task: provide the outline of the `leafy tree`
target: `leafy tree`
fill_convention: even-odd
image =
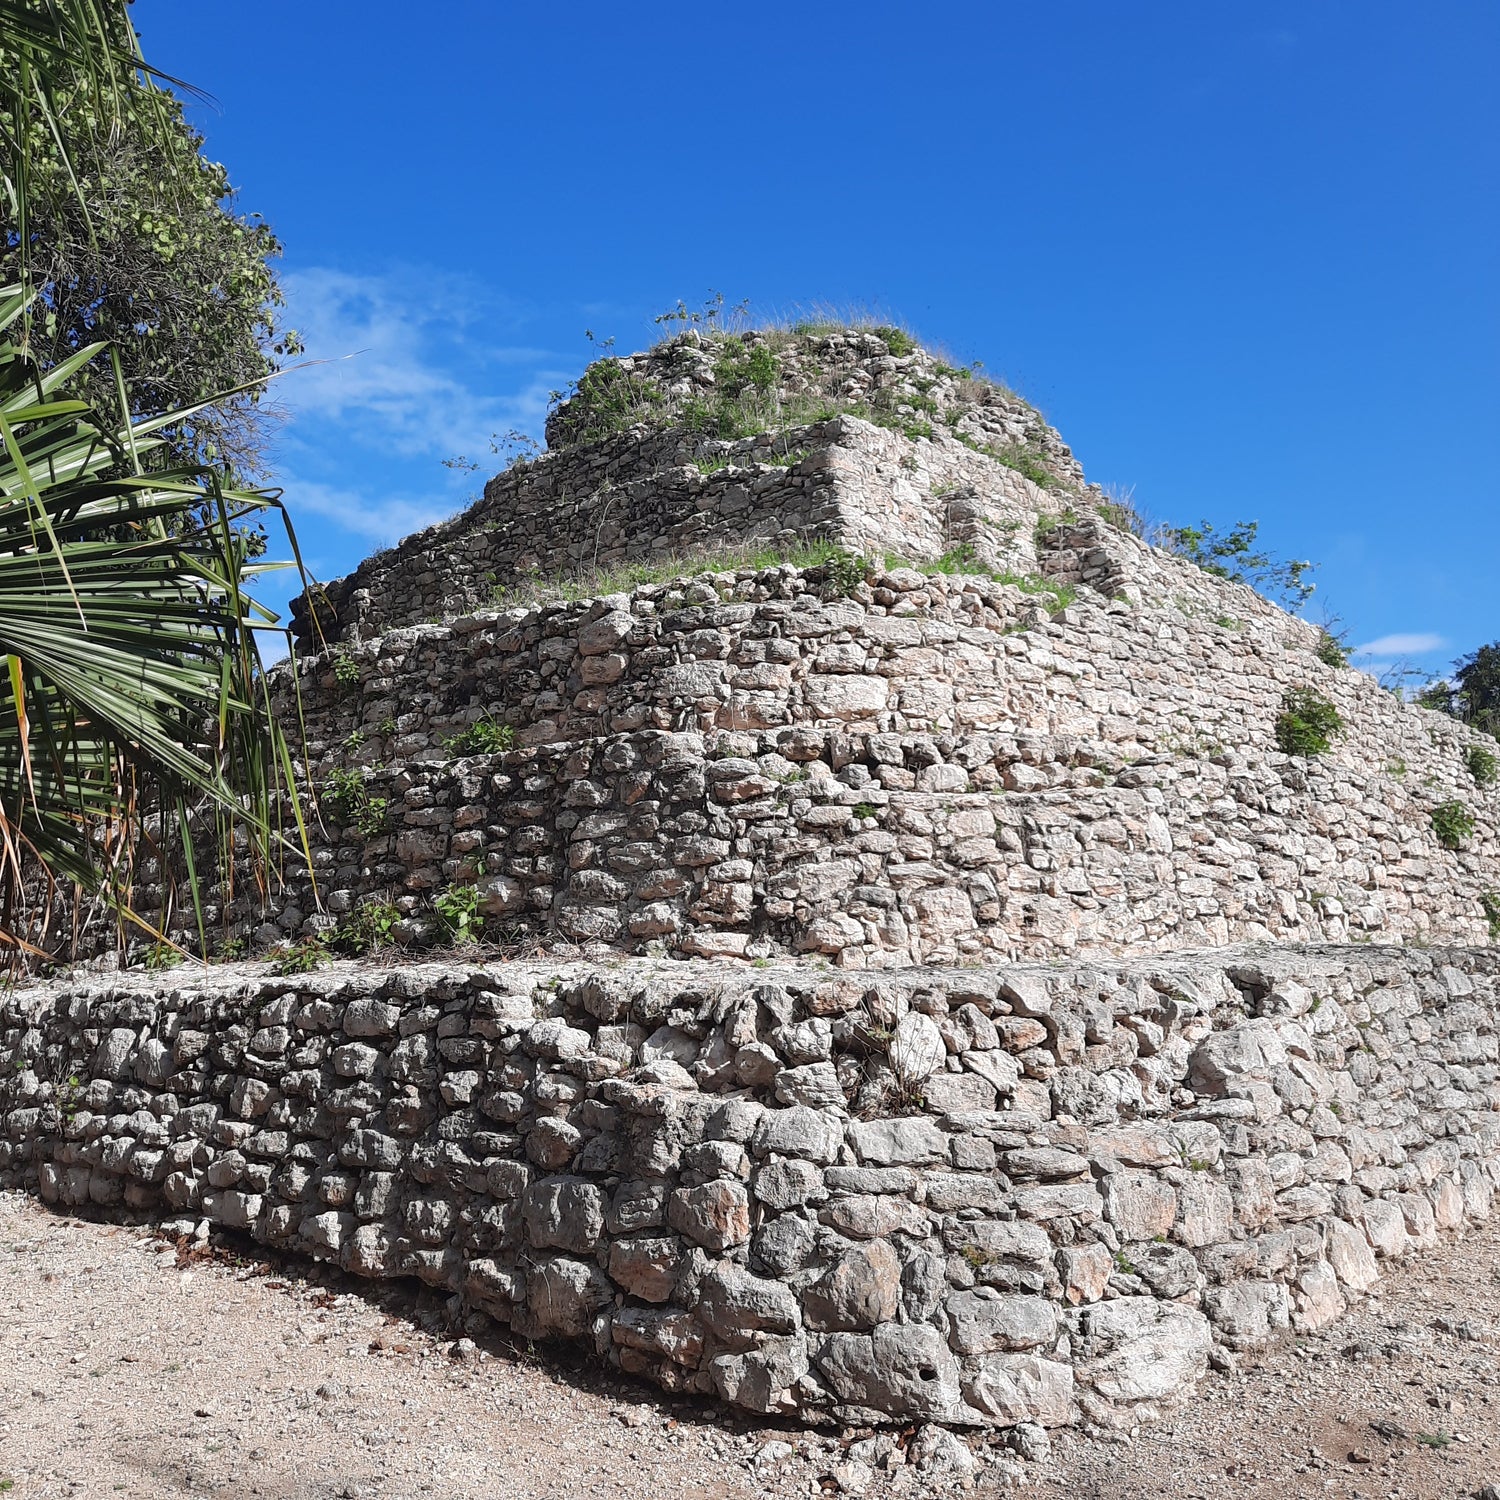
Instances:
[[[1483,646],[1454,662],[1452,678],[1427,685],[1419,695],[1418,701],[1424,706],[1445,712],[1483,731],[1500,737],[1500,640]]]
[[[25,336],[30,351],[47,368],[99,339],[114,344],[128,409],[138,414],[198,408],[171,434],[167,456],[198,462],[228,462],[246,474],[261,472],[266,426],[260,401],[264,381],[283,357],[300,351],[296,336],[281,325],[282,292],[270,263],[281,247],[265,222],[237,213],[225,168],[201,156],[202,137],[187,124],[178,99],[128,77],[105,97],[84,84],[80,64],[67,63],[65,132],[0,94],[0,136],[25,149],[28,211],[0,236],[0,284],[25,280],[38,294]],[[76,392],[100,409],[120,404],[113,362],[104,359],[82,370]]]
[[[1196,527],[1164,527],[1161,538],[1169,548],[1214,575],[1244,583],[1296,610],[1303,607],[1316,589],[1307,576],[1316,565],[1309,561],[1283,560],[1255,547],[1259,525],[1258,521],[1241,521],[1226,532],[1220,532],[1206,519]]]

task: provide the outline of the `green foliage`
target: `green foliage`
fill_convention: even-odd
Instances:
[[[983,451],[1003,465],[1017,472],[1043,489],[1053,489],[1058,482],[1046,466],[1040,449],[1023,444],[1004,446],[981,445]]]
[[[367,901],[361,903],[341,921],[332,938],[332,945],[340,951],[355,956],[392,946],[395,928],[401,919],[401,913],[394,904],[386,901]]]
[[[509,725],[497,724],[487,716],[476,721],[460,733],[443,739],[443,747],[451,756],[491,755],[508,751],[515,747],[515,729]]]
[[[117,109],[78,100],[67,110],[65,138],[71,165],[50,132],[32,132],[28,242],[0,231],[0,283],[27,280],[40,296],[29,330],[30,352],[48,369],[98,340],[113,341],[130,411],[156,413],[208,405],[168,425],[167,457],[174,462],[228,463],[242,473],[260,473],[269,435],[258,406],[265,378],[302,349],[297,335],[282,325],[283,292],[272,266],[282,247],[263,220],[237,212],[225,168],[200,154],[204,139],[186,123],[180,103],[169,94],[126,83]],[[97,410],[119,411],[115,372],[109,359],[93,360],[80,371],[74,388]],[[13,140],[17,121],[0,103],[0,136]]]
[[[871,331],[885,342],[892,355],[899,358],[912,354],[918,347],[916,340],[907,332],[899,327],[885,325],[875,327]]]
[[[1324,664],[1334,668],[1344,668],[1349,665],[1350,653],[1341,635],[1335,633],[1326,627],[1320,627],[1318,640],[1314,653]]]
[[[25,902],[38,898],[34,916],[45,925],[49,877],[78,882],[123,911],[134,907],[128,873],[138,839],[166,858],[169,884],[180,866],[196,913],[199,885],[188,814],[207,829],[224,875],[236,827],[249,839],[244,854],[263,868],[272,848],[287,845],[278,810],[293,773],[284,738],[264,699],[257,633],[271,617],[249,592],[249,547],[238,523],[280,507],[274,496],[230,488],[221,472],[169,464],[170,415],[125,425],[99,418],[74,397],[74,376],[103,346],[91,346],[46,373],[21,347],[0,342],[0,655],[9,663],[0,718],[0,817],[5,855],[0,861],[0,945],[31,926]],[[21,321],[29,298],[12,288],[0,290],[0,338]]]
[[[549,421],[548,442],[553,448],[597,441],[623,431],[638,423],[659,421],[667,400],[657,384],[627,369],[617,357],[611,356],[590,365],[569,391],[553,393],[557,402],[566,401],[566,406],[555,409]]]
[[[1492,943],[1500,942],[1500,891],[1486,890],[1480,894],[1480,906],[1488,927],[1488,934]]]
[[[873,804],[862,802],[852,808],[854,817],[861,820],[877,817],[877,810]]]
[[[826,561],[825,568],[832,590],[841,597],[851,597],[862,583],[866,583],[870,570],[870,561],[865,557],[834,549],[834,555]]]
[[[1500,642],[1492,642],[1455,661],[1452,679],[1430,684],[1418,694],[1417,702],[1423,706],[1445,712],[1482,731],[1500,737]]]
[[[1035,544],[1039,547],[1044,547],[1053,533],[1075,523],[1078,519],[1075,512],[1069,509],[1059,514],[1044,513],[1038,516],[1033,533]]]
[[[389,806],[388,797],[371,797],[364,776],[358,769],[336,768],[329,775],[325,804],[337,823],[346,828],[353,827],[365,838],[373,838],[386,831]]]
[[[140,961],[148,971],[160,971],[175,967],[183,961],[184,957],[183,951],[174,944],[163,940],[155,942],[146,949]]]
[[[1465,762],[1470,773],[1477,784],[1484,787],[1493,785],[1500,776],[1500,762],[1494,753],[1480,746],[1471,746],[1466,753]]]
[[[1306,578],[1315,565],[1308,561],[1282,561],[1265,551],[1256,549],[1258,521],[1239,522],[1226,533],[1220,533],[1206,519],[1196,527],[1167,527],[1162,532],[1164,543],[1173,551],[1212,574],[1246,584],[1296,610],[1304,606],[1316,587]]]
[[[433,909],[451,942],[456,945],[477,941],[484,919],[478,909],[479,895],[476,887],[469,885],[452,886],[433,900]]]
[[[310,972],[319,967],[328,957],[327,943],[323,935],[314,935],[289,944],[284,944],[275,951],[271,958],[272,972],[280,976],[286,976]]]
[[[1473,816],[1462,802],[1456,799],[1450,799],[1439,804],[1432,809],[1431,822],[1433,830],[1440,844],[1446,849],[1455,850],[1459,848],[1472,837],[1476,825]]]
[[[1335,706],[1311,688],[1289,689],[1283,697],[1282,710],[1275,722],[1275,737],[1278,746],[1285,754],[1310,757],[1326,753],[1334,738],[1343,732],[1343,721]]]
[[[1136,507],[1134,485],[1125,489],[1109,489],[1095,508],[1106,523],[1119,531],[1128,531],[1134,537],[1146,538],[1146,518]]]
[[[973,545],[969,543],[961,543],[945,552],[928,568],[931,572],[950,576],[954,575],[973,574],[988,575],[989,571],[979,560]]]
[[[332,658],[333,673],[338,686],[347,691],[358,687],[361,675],[359,665],[347,648],[340,647],[334,652]]]

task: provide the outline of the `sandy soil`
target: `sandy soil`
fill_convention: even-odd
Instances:
[[[1451,1500],[1500,1484],[1500,1224],[1393,1272],[1375,1297],[1323,1336],[1285,1344],[1233,1374],[1213,1374],[1170,1422],[1121,1445],[1054,1433],[1050,1459],[1025,1464],[997,1445],[978,1444],[972,1477],[919,1475],[895,1453],[891,1471],[851,1466],[840,1436],[757,1425],[705,1403],[678,1401],[609,1373],[579,1354],[456,1341],[444,1300],[414,1285],[374,1286],[341,1278],[305,1261],[268,1262],[246,1243],[193,1249],[161,1242],[139,1227],[60,1216],[22,1194],[0,1194],[0,1402],[0,1492],[19,1497],[261,1496],[271,1500],[551,1500],[563,1497],[698,1500],[856,1492],[877,1496],[950,1489],[1118,1500],[1318,1496]]]

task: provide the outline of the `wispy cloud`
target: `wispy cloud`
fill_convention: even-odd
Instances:
[[[484,452],[490,435],[513,428],[539,432],[550,388],[561,381],[558,356],[505,339],[504,330],[520,321],[515,307],[459,281],[416,271],[375,276],[314,267],[285,276],[289,319],[302,335],[309,358],[320,362],[286,376],[281,397],[291,416],[288,438],[295,443],[319,443],[330,425],[339,428],[339,437],[391,455],[444,457]]]
[[[551,388],[565,385],[578,361],[527,342],[528,308],[466,278],[414,268],[371,276],[324,267],[291,271],[284,277],[290,322],[301,332],[311,364],[291,372],[278,385],[279,406],[287,418],[277,437],[276,468],[315,571],[326,577],[349,570],[371,544],[387,545],[462,508],[506,460],[490,450],[491,438],[514,430],[540,437]],[[461,455],[478,470],[442,466]]]
[[[1448,643],[1445,638],[1437,634],[1426,632],[1388,634],[1354,648],[1355,656],[1398,657],[1421,655],[1445,648]]]
[[[289,476],[283,480],[288,504],[297,510],[312,513],[333,521],[346,530],[382,545],[388,545],[445,518],[457,508],[455,502],[442,496],[373,495],[316,481]]]

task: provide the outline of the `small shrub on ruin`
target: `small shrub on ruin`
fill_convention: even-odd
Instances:
[[[1307,757],[1321,755],[1329,749],[1334,738],[1344,732],[1343,720],[1333,704],[1310,688],[1290,689],[1283,697],[1282,710],[1275,722],[1275,742],[1284,754]]]
[[[1488,890],[1481,893],[1480,898],[1481,909],[1487,924],[1489,938],[1492,943],[1500,942],[1500,891]]]
[[[836,549],[833,555],[824,563],[826,578],[833,592],[840,597],[850,597],[867,581],[870,570],[870,561],[866,557]]]
[[[1472,837],[1475,826],[1474,818],[1462,802],[1456,799],[1450,799],[1434,807],[1431,814],[1431,824],[1438,841],[1445,849],[1456,850]]]
[[[286,944],[275,950],[271,958],[272,972],[281,977],[310,972],[320,966],[329,957],[325,937],[319,934]]]
[[[360,672],[359,665],[347,649],[340,648],[333,655],[332,664],[335,680],[340,687],[346,690],[357,687],[360,680]]]
[[[162,940],[151,944],[145,951],[141,960],[146,970],[159,971],[174,967],[181,963],[185,956],[182,950],[171,942]]]
[[[337,768],[329,776],[325,804],[335,821],[343,827],[354,827],[364,838],[372,838],[385,830],[389,806],[388,798],[371,796],[363,776],[357,769]]]
[[[1325,627],[1319,629],[1319,637],[1314,653],[1320,661],[1333,668],[1344,668],[1349,665],[1350,653],[1341,635]]]
[[[916,340],[903,329],[893,326],[878,326],[870,330],[878,337],[882,339],[893,356],[899,358],[912,354],[918,347]]]
[[[1483,787],[1492,786],[1500,775],[1500,763],[1495,754],[1479,746],[1471,746],[1465,757],[1468,770],[1477,784]]]
[[[1307,576],[1316,565],[1306,560],[1282,560],[1256,546],[1259,522],[1241,521],[1223,533],[1206,519],[1197,526],[1163,527],[1158,538],[1161,545],[1213,575],[1244,584],[1296,611],[1305,605],[1316,589]]]
[[[393,945],[395,928],[402,918],[399,908],[389,901],[368,901],[362,903],[345,917],[333,934],[332,945],[341,952],[357,956]]]
[[[511,726],[497,723],[485,716],[458,734],[443,738],[444,749],[452,756],[489,755],[510,751],[515,745],[515,729]]]
[[[483,925],[483,916],[479,911],[479,893],[473,885],[452,886],[433,900],[433,910],[451,943],[456,946],[476,942]]]

